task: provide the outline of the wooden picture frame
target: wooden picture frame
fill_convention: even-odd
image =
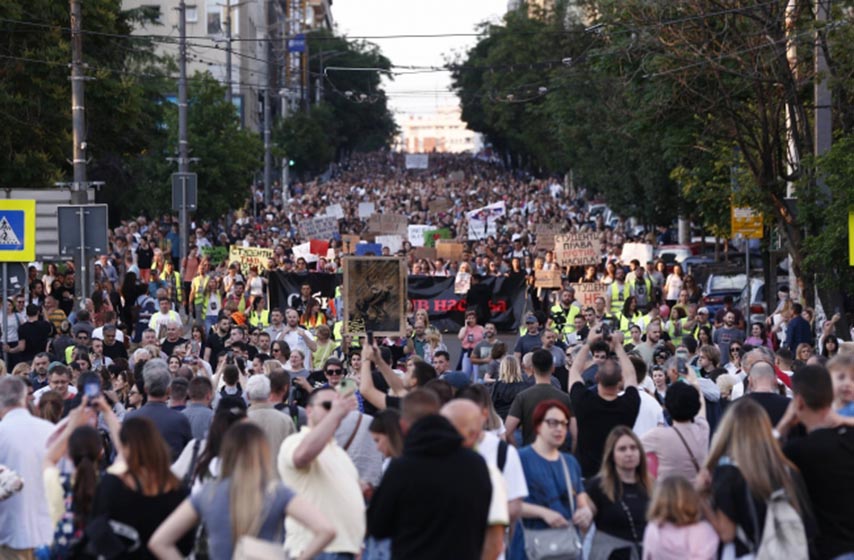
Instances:
[[[370,331],[376,336],[405,336],[406,326],[407,280],[407,267],[404,259],[395,257],[346,257],[342,259],[343,271],[343,333],[355,336],[363,335]]]

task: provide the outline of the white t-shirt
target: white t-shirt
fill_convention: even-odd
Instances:
[[[641,388],[637,391],[640,396],[640,407],[633,428],[634,433],[640,438],[650,430],[654,428],[665,424],[662,407],[654,397]]]
[[[312,353],[302,336],[297,332],[293,331],[284,335],[282,338],[289,346],[291,350],[298,349],[304,354],[304,369],[311,371],[312,369]],[[300,327],[299,330],[304,331],[310,340],[315,340],[311,333]]]
[[[511,500],[528,497],[528,488],[518,452],[514,446],[508,446],[506,461],[502,472],[506,485],[507,500]],[[498,467],[497,461],[499,441],[499,437],[490,432],[484,432],[482,439],[477,445],[476,449],[490,467]]]
[[[96,327],[92,332],[91,338],[94,339],[103,340],[103,327]],[[116,329],[116,341],[120,343],[124,343],[124,333],[120,329]]]

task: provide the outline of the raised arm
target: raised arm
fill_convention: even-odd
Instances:
[[[610,341],[612,349],[618,360],[622,372],[624,372],[623,377],[625,387],[634,386],[638,385],[637,373],[624,348],[624,334],[620,331],[612,331]],[[628,371],[632,375],[625,375]]]
[[[360,374],[360,385],[359,389],[361,396],[379,410],[384,410],[386,407],[386,395],[375,387],[373,381],[371,368],[372,360],[373,350],[367,343],[362,350],[362,356]]]
[[[330,412],[315,426],[311,430],[294,451],[293,460],[294,466],[299,469],[307,468],[323,450],[333,437],[342,419],[351,411],[357,408],[356,396],[352,395],[345,398],[337,396],[333,402]]]
[[[378,348],[375,343],[371,351],[371,361],[375,364],[392,391],[397,395],[402,395],[406,390],[402,380],[400,378],[382,358]]]

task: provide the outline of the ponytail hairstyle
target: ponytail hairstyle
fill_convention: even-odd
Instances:
[[[72,490],[74,509],[75,523],[78,527],[85,526],[92,507],[99,475],[98,465],[100,457],[103,451],[103,441],[98,431],[90,426],[80,426],[71,433],[68,442],[68,452],[75,467],[74,480]]]

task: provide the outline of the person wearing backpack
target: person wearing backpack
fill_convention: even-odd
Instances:
[[[698,476],[697,488],[710,494],[711,506],[707,516],[714,526],[724,548],[721,558],[744,560],[805,560],[809,558],[807,535],[804,520],[809,511],[798,469],[784,455],[772,433],[772,428],[766,411],[752,399],[739,399],[729,407],[714,437],[705,468]]]

